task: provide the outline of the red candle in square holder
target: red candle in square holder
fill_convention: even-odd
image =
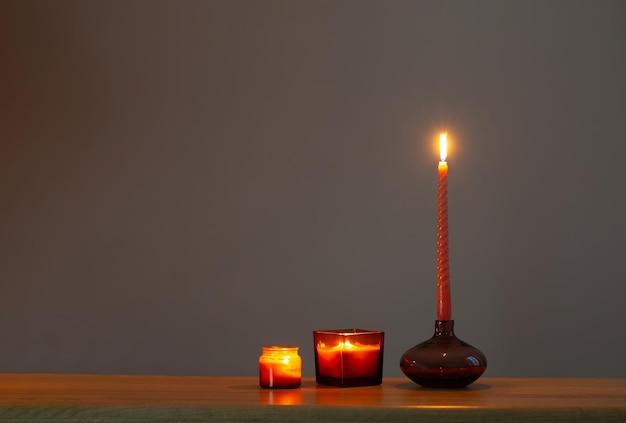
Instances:
[[[384,332],[358,329],[341,329],[339,330],[314,331],[315,360],[316,370],[316,381],[320,384],[344,387],[378,385],[382,383],[383,346],[384,342]]]

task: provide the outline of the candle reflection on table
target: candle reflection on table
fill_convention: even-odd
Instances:
[[[262,404],[287,406],[300,405],[303,403],[303,394],[301,389],[289,389],[283,390],[263,389],[259,389],[260,396],[259,398]]]

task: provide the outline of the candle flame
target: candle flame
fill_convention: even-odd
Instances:
[[[440,136],[440,152],[441,162],[445,162],[447,157],[447,133],[441,133]]]

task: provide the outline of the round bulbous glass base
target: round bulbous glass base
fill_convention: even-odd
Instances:
[[[454,333],[454,320],[436,320],[435,325],[435,332],[432,338],[415,346],[404,353],[400,361],[400,367],[404,374],[414,382],[424,387],[435,388],[463,388],[477,380],[486,371],[487,363],[485,355],[479,350],[456,337]]]

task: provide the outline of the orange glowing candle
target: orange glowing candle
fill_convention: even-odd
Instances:
[[[447,134],[443,132],[440,136],[440,154],[441,160],[438,166],[438,205],[437,236],[437,314],[438,320],[451,320],[451,309],[450,286],[449,263],[448,230],[448,204],[447,191],[448,179],[447,148]]]
[[[298,353],[298,347],[292,346],[267,346],[262,348],[262,354],[259,360],[259,368],[260,386],[264,388],[298,388],[301,384],[301,359]]]
[[[313,332],[314,337],[316,378],[318,384],[345,387],[381,385],[382,381],[382,375],[384,340],[384,332],[359,329],[339,329],[335,330],[317,330]]]
[[[323,344],[317,345],[317,349],[318,363],[320,371],[323,375],[339,379],[362,378],[376,377],[379,366],[380,345],[364,345],[356,343],[354,344],[349,341],[345,341],[338,345],[330,346]]]

